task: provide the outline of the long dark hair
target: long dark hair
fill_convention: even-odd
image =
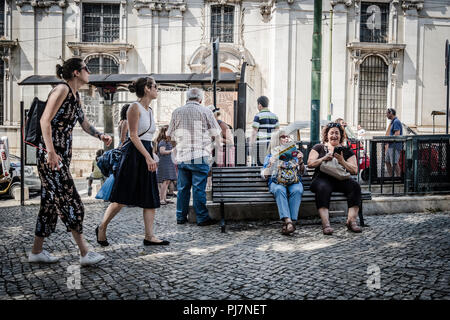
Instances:
[[[63,62],[63,65],[57,64],[56,67],[56,76],[61,79],[68,80],[72,79],[74,76],[73,72],[76,70],[81,71],[83,60],[80,58],[71,58]]]
[[[160,141],[164,140],[166,141],[170,141],[170,139],[167,135],[168,126],[162,126],[160,129],[160,130],[156,139],[156,142],[158,145]]]
[[[135,92],[138,97],[140,98],[144,97],[145,93],[145,88],[146,86],[150,88],[153,84],[157,84],[153,77],[143,77],[138,79],[129,85],[128,88],[130,92]]]
[[[127,112],[130,105],[131,104],[124,104],[121,109],[120,114],[120,118],[121,122],[123,120],[127,120]]]

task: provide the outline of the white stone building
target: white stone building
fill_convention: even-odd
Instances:
[[[220,37],[220,62],[222,72],[240,72],[243,61],[247,62],[246,81],[252,89],[251,99],[264,94],[270,98],[271,109],[278,114],[282,124],[310,119],[312,34],[313,30],[313,0],[135,0],[58,0],[0,0],[0,24],[2,59],[0,63],[0,136],[9,135],[12,152],[18,154],[20,109],[21,99],[27,107],[35,95],[45,99],[50,87],[19,87],[16,83],[33,74],[54,75],[56,62],[78,55],[97,73],[210,73],[211,38]],[[322,34],[321,119],[327,119],[330,99],[331,118],[344,117],[351,126],[360,124],[367,130],[380,134],[386,130],[385,108],[394,107],[401,121],[423,133],[432,132],[431,110],[445,110],[447,89],[444,85],[444,47],[446,39],[450,39],[450,0],[323,0]],[[87,170],[100,143],[77,131],[75,135],[74,150],[75,166]],[[170,111],[184,102],[183,93],[162,93],[154,107],[159,123],[168,123]],[[97,126],[102,126],[101,102],[87,87],[84,96],[87,114]],[[224,120],[232,124],[234,93],[220,93],[218,101],[224,112]],[[437,116],[436,121],[436,132],[445,132],[445,116]],[[120,108],[121,102],[135,99],[132,94],[119,94],[116,108]],[[249,101],[248,124],[257,107]],[[330,61],[330,9],[333,13],[331,41],[332,57]],[[331,91],[329,87],[330,63],[331,62]],[[207,103],[212,103],[209,94]]]

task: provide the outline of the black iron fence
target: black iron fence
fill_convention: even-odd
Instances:
[[[397,195],[450,192],[450,174],[449,170],[450,152],[450,135],[418,135],[414,136],[387,137],[389,136],[375,137],[370,141],[370,176],[369,187],[374,194],[386,194]]]

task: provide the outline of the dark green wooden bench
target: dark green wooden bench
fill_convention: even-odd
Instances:
[[[272,193],[269,192],[267,181],[260,177],[261,166],[253,166],[251,167],[212,167],[212,199],[213,203],[220,203],[221,221],[221,231],[225,233],[225,204],[230,203],[276,203]],[[302,179],[304,190],[302,198],[302,203],[309,202],[315,202],[315,195],[310,191],[310,187],[312,180],[312,171],[308,171],[308,175],[304,175]],[[360,225],[364,227],[363,210],[362,200],[371,200],[371,193],[367,191],[362,191],[361,202],[359,212]],[[331,201],[347,201],[346,196],[342,193],[334,192],[331,197]],[[356,180],[356,175],[352,177]]]

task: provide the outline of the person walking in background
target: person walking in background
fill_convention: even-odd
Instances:
[[[89,82],[89,69],[81,58],[72,58],[55,67],[58,78],[64,79],[64,83],[58,85],[50,92],[45,109],[40,120],[42,134],[37,151],[37,166],[41,182],[41,203],[36,225],[34,242],[33,247],[28,257],[29,262],[53,263],[59,259],[43,249],[43,243],[45,238],[55,231],[58,215],[66,227],[67,231],[71,233],[80,250],[80,262],[82,266],[96,264],[105,257],[89,250],[83,237],[84,206],[74,184],[70,171],[70,164],[72,156],[72,133],[75,125],[78,121],[84,131],[104,142],[107,146],[111,144],[112,138],[96,130],[89,122],[82,109],[78,89]]]
[[[173,202],[167,199],[167,193],[168,187],[170,182],[177,179],[176,175],[175,166],[172,159],[172,155],[175,150],[169,138],[166,134],[168,126],[162,126],[156,140],[157,149],[157,153],[159,157],[159,161],[157,173],[158,181],[160,185],[160,201],[161,205],[165,205]]]
[[[97,149],[95,160],[93,160],[92,165],[92,172],[89,177],[88,180],[88,196],[91,196],[92,194],[92,184],[94,179],[101,179],[103,185],[105,178],[101,172],[97,165],[98,158],[104,153],[104,150],[103,149],[99,149],[98,151]]]
[[[121,147],[122,154],[120,164],[114,178],[114,183],[110,198],[111,203],[108,207],[101,223],[96,229],[97,242],[104,247],[109,245],[106,236],[107,226],[117,213],[126,205],[143,208],[143,213],[145,232],[144,245],[168,245],[169,241],[161,240],[156,237],[153,229],[155,214],[155,209],[160,207],[160,202],[156,177],[157,163],[152,157],[152,140],[156,127],[150,103],[157,98],[158,90],[155,80],[149,76],[137,80],[129,85],[130,92],[135,92],[139,100],[131,104],[127,112],[127,117],[130,140]]]
[[[399,165],[400,155],[402,148],[402,142],[393,142],[385,145],[385,153],[386,151],[385,159],[387,171],[389,176],[393,177],[394,174],[393,169],[394,168],[396,176],[401,177],[401,170]],[[388,108],[386,112],[386,117],[391,121],[388,128],[387,135],[392,136],[401,136],[403,133],[403,128],[401,122],[396,115],[396,111],[392,108]]]
[[[279,128],[279,121],[277,115],[269,110],[269,99],[265,96],[260,96],[257,100],[259,112],[255,115],[252,126],[253,128],[252,134],[250,138],[250,143],[253,147],[253,153],[256,157],[256,161],[257,165],[262,166],[266,151],[270,142],[272,132],[273,132]],[[254,147],[256,142],[256,149]]]
[[[218,149],[217,155],[216,157],[215,150],[213,150],[213,156],[218,167],[230,166],[234,166],[234,142],[233,135],[231,131],[231,126],[229,125],[219,118],[221,114],[220,109],[216,109],[213,105],[207,106],[213,113],[221,129],[221,144],[223,144],[223,147]]]
[[[191,185],[193,189],[193,205],[196,215],[197,226],[205,226],[217,223],[217,221],[210,218],[206,204],[206,187],[208,174],[210,169],[211,159],[212,139],[218,144],[220,144],[220,135],[221,129],[214,117],[212,111],[201,105],[203,98],[203,90],[196,88],[192,88],[187,93],[187,102],[185,105],[175,109],[172,115],[167,134],[173,140],[176,142],[176,161],[178,165],[177,196],[177,223],[182,224],[186,223],[189,209],[190,193]]]

